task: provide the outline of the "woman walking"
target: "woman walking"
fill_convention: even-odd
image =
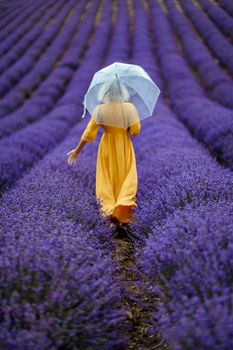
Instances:
[[[86,142],[93,142],[97,135],[100,126],[104,131],[99,145],[98,152],[96,170],[96,197],[100,202],[102,211],[102,215],[110,219],[111,223],[115,223],[119,227],[124,229],[128,223],[134,221],[133,214],[133,209],[137,207],[136,197],[138,186],[138,181],[136,165],[136,160],[133,145],[129,136],[135,136],[139,133],[141,126],[137,110],[132,103],[127,102],[130,96],[127,91],[124,85],[114,80],[111,85],[111,88],[105,85],[99,94],[105,96],[100,98],[104,103],[96,107],[77,147],[69,153],[69,164],[75,163],[77,157]],[[132,120],[136,121],[126,129],[121,127],[107,125],[110,119],[117,120],[122,113],[123,108],[124,117],[129,125]],[[98,117],[102,124],[97,124],[95,120],[98,112]],[[119,96],[119,88],[121,92]]]
[[[90,111],[91,118],[85,130],[77,147],[68,153],[69,156],[68,163],[71,164],[75,163],[78,155],[86,142],[93,142],[97,135],[99,128],[102,127],[104,131],[99,145],[97,162],[96,167],[96,197],[100,204],[101,208],[101,214],[110,219],[111,225],[116,224],[118,229],[126,233],[132,233],[129,229],[129,223],[134,221],[134,209],[138,206],[136,202],[136,196],[138,188],[138,182],[135,153],[130,136],[136,136],[140,132],[141,126],[140,119],[151,116],[156,102],[161,91],[143,68],[137,65],[116,62],[95,73],[84,99],[84,107]]]

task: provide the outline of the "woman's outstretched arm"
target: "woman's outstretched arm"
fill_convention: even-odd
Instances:
[[[76,148],[66,154],[69,155],[68,163],[71,164],[75,163],[78,155],[79,154],[81,150],[87,142],[92,142],[94,141],[96,137],[98,132],[99,126],[95,121],[92,117],[82,135],[79,143],[76,147]]]
[[[78,145],[76,146],[75,151],[78,155],[84,146],[88,141],[85,141],[81,139]]]
[[[87,142],[88,141],[85,141],[81,139],[79,143],[76,148],[67,153],[67,155],[69,155],[68,163],[71,164],[75,164],[77,159],[77,157],[81,150]]]

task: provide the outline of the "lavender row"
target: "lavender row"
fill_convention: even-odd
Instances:
[[[1,258],[0,257],[1,267],[4,272],[0,277],[1,291],[2,295],[0,303],[1,307],[1,314],[4,318],[0,325],[0,342],[3,349],[34,349],[38,350],[62,348],[66,349],[95,350],[101,349],[110,350],[125,350],[127,342],[120,329],[127,317],[120,298],[122,289],[116,276],[116,270],[111,260],[103,248],[98,250],[88,240],[87,235],[93,235],[91,228],[88,233],[85,225],[75,225],[58,212],[54,214],[49,214],[50,219],[46,224],[39,221],[33,230],[33,224],[24,234],[16,228],[13,238],[16,234],[17,239],[12,238],[12,234],[7,231],[8,241],[0,248]],[[64,219],[63,223],[55,221],[57,214]],[[95,227],[95,235],[102,233]],[[52,225],[50,220],[55,220]]]
[[[42,7],[45,6],[40,2],[36,2],[36,3],[28,5],[28,3],[24,10],[19,12],[18,16],[11,19],[11,22],[5,24],[4,28],[1,30],[0,35],[0,40],[3,41],[3,44],[5,40],[8,41],[8,37],[15,36],[15,41],[17,38],[14,34],[15,30],[19,39],[23,34],[25,34],[27,30],[28,20],[32,15]],[[2,44],[0,50],[1,54],[4,53],[4,48],[5,50],[11,47],[8,46],[6,47],[3,45],[3,50],[2,48]],[[26,26],[25,24],[26,21]]]
[[[198,38],[191,28],[185,17],[175,6],[173,0],[165,0],[166,6],[167,6],[172,24],[176,33],[179,37],[187,59],[193,67],[198,73],[201,80],[209,95],[220,103],[229,108],[233,108],[233,102],[232,98],[233,94],[233,80],[222,70],[220,66],[215,63],[213,58],[206,47]]]
[[[202,38],[210,49],[215,57],[216,57],[223,66],[227,68],[229,72],[233,75],[233,63],[232,59],[233,53],[233,48],[231,44],[221,33],[214,25],[204,12],[198,9],[196,5],[189,1],[183,0],[179,0],[186,14],[188,15],[196,29],[200,34]]]
[[[15,2],[9,3],[11,2],[2,1],[0,4],[0,10],[1,8],[0,15],[0,31],[2,31],[8,24],[12,22],[12,20],[16,18],[23,10],[29,6],[25,3],[27,2],[17,2],[17,5]],[[5,12],[4,10],[5,7]]]
[[[45,56],[35,67],[30,73],[20,84],[26,86],[29,90],[30,99],[25,102],[22,107],[8,115],[0,121],[0,138],[6,137],[19,130],[29,123],[32,123],[37,121],[51,111],[56,105],[63,94],[67,85],[72,77],[74,71],[78,65],[78,61],[84,50],[86,41],[93,26],[93,20],[98,2],[95,2],[91,8],[84,21],[77,30],[72,26],[72,37],[66,43],[66,29],[64,29],[63,35],[59,39],[59,43],[61,44],[63,36],[65,44],[70,46],[66,48],[64,55],[62,49],[62,45],[58,46],[58,41],[55,41],[48,51],[52,51],[57,47],[58,47],[61,55],[60,61],[46,79],[42,82],[37,91],[33,91],[33,95],[30,95],[30,91],[34,85],[36,76],[38,76],[37,72],[41,72],[43,69],[43,74],[51,68],[52,61],[50,64]],[[79,3],[79,6],[73,14],[71,21],[75,27],[77,23],[80,23],[79,18],[83,13],[83,7],[87,4],[84,0]],[[9,104],[14,105],[14,101],[19,103],[19,99],[13,99],[18,94],[13,92],[7,96],[9,96]],[[61,67],[67,67],[67,73],[61,72]],[[43,64],[47,61],[47,65]]]
[[[41,161],[18,182],[17,186],[3,194],[0,207],[0,217],[3,224],[1,238],[1,264],[6,272],[0,281],[2,288],[10,298],[1,299],[1,310],[3,310],[6,322],[1,324],[0,340],[4,346],[9,344],[13,347],[44,349],[70,348],[86,349],[123,350],[129,345],[123,335],[128,326],[126,310],[121,303],[121,299],[125,292],[125,287],[116,275],[118,269],[113,265],[111,254],[114,247],[109,238],[109,226],[99,214],[99,209],[95,197],[95,183],[93,179],[98,143],[87,145],[80,156],[76,167],[70,167],[67,162],[67,153],[78,141],[87,122],[84,118],[69,134],[67,138]],[[112,50],[119,47],[119,54],[123,59],[127,59],[128,41],[126,36],[122,37],[120,28],[127,28],[124,0],[117,3],[119,10],[115,30],[111,38],[111,46],[105,47],[105,56],[109,52],[106,60],[110,62],[116,56],[111,57]],[[111,7],[110,2],[105,2],[104,13],[96,33],[97,40],[92,43],[91,56],[82,64],[90,68],[97,61],[103,63],[102,47],[106,31],[110,29]],[[8,311],[12,307],[11,320],[17,323],[17,330],[10,328]],[[25,288],[16,290],[15,285],[20,280]],[[11,264],[7,264],[9,253],[11,257]],[[89,81],[91,73],[86,71]],[[14,208],[18,208],[13,216]],[[25,308],[25,314],[20,311]],[[40,318],[36,319],[38,313]]]
[[[145,248],[139,247],[135,255],[141,254],[138,262],[149,279],[155,291],[154,296],[158,312],[154,314],[151,335],[157,334],[158,330],[163,334],[166,341],[173,349],[224,349],[229,348],[232,341],[231,330],[232,282],[226,287],[220,282],[229,280],[225,278],[232,275],[232,247],[231,249],[233,219],[232,214],[232,204],[233,182],[231,173],[218,167],[212,160],[179,124],[171,121],[171,116],[167,109],[160,108],[159,112],[160,116],[155,131],[155,143],[150,142],[150,149],[141,147],[141,152],[148,155],[145,164],[140,164],[140,212],[135,219],[138,223],[137,232],[139,238],[144,233],[148,237]],[[223,265],[224,254],[229,257]],[[222,271],[222,276],[218,276],[218,271]],[[157,302],[160,297],[161,303]],[[213,329],[213,335],[210,334]]]
[[[233,5],[231,1],[232,0],[219,0],[219,2],[220,6],[224,8],[224,10],[232,16],[233,16]]]
[[[125,6],[124,0],[119,0],[117,4],[117,11],[115,21],[112,25],[112,36],[107,49],[108,53],[105,57],[103,62],[100,68],[105,67],[115,62],[127,62],[129,57],[130,52],[129,31],[128,33],[129,23],[129,19],[127,10]],[[83,127],[81,124],[80,128],[82,129]]]
[[[210,18],[222,32],[226,34],[232,41],[233,37],[233,18],[226,13],[222,8],[208,0],[199,0],[200,3],[203,8]]]
[[[105,34],[109,29],[109,23],[106,19],[108,15],[109,6],[105,6],[103,16],[100,24],[97,28],[93,41],[83,59],[83,62],[79,69],[73,73],[73,77],[66,89],[65,93],[55,108],[44,119],[25,128],[10,137],[0,141],[0,146],[2,151],[0,157],[1,191],[12,185],[18,178],[22,176],[25,171],[48,152],[59,142],[63,139],[71,127],[81,118],[83,97],[89,85],[91,76],[99,67],[100,59],[104,52],[104,49],[107,44],[107,39]],[[66,75],[71,72],[67,67],[60,67],[60,73]]]
[[[156,2],[150,1],[152,7],[151,18],[155,39],[157,43],[157,53],[163,74],[166,81],[171,104],[178,116],[192,132],[195,137],[205,145],[206,145],[215,158],[219,160],[222,164],[231,168],[233,167],[233,111],[230,110],[207,98],[202,88],[195,79],[184,58],[180,55],[167,18]]]
[[[43,33],[39,38],[29,49],[22,58],[17,61],[12,67],[3,73],[1,78],[0,85],[0,91],[3,96],[17,84],[21,79],[22,81],[23,76],[29,73],[33,66],[41,64],[41,60],[47,59],[50,70],[52,69],[54,61],[50,51],[50,46],[46,52],[46,57],[44,54],[42,59],[41,59],[43,52],[47,46],[51,44],[56,36],[60,32],[62,23],[66,21],[66,17],[75,5],[75,0],[71,0],[66,4],[66,8],[61,11],[48,31]],[[37,73],[38,76],[36,80],[35,84],[38,84],[42,78],[40,78],[40,74]],[[60,53],[58,45],[56,47],[55,56]],[[17,88],[24,88],[24,85],[19,83]],[[4,103],[0,111],[3,107],[4,112]],[[60,43],[64,45],[63,41]],[[43,69],[41,73],[43,75]],[[46,75],[48,74],[46,70]]]
[[[232,237],[232,226],[233,222],[232,211],[232,199],[228,201],[219,199],[217,203],[213,200],[208,204],[200,204],[195,209],[192,203],[186,205],[184,209],[177,209],[158,229],[154,223],[153,232],[147,240],[147,244],[141,252],[141,256],[138,261],[157,292],[156,295],[161,301],[157,303],[158,311],[154,314],[152,334],[160,330],[166,341],[173,349],[178,350],[188,349],[193,350],[197,349],[201,350],[208,349],[221,350],[230,349],[233,340],[232,333],[232,309],[233,303],[232,296],[233,286],[229,277],[233,274]],[[175,181],[171,187],[176,186]],[[188,166],[193,166],[191,161]]]
[[[48,74],[51,69],[52,62],[51,55],[51,50],[49,46],[44,55],[43,54],[43,49],[48,45],[59,32],[59,21],[55,27],[51,26],[51,30],[39,37],[37,42],[31,47],[32,56],[30,58],[30,50],[25,52],[24,56],[13,65],[9,70],[5,71],[5,77],[0,78],[0,88],[4,92],[0,104],[0,117],[2,118],[8,114],[12,113],[26,102],[34,91]],[[55,4],[55,6],[53,14],[60,10],[63,5],[63,3]],[[7,54],[2,63],[2,68],[6,65],[8,65],[9,57]],[[40,60],[36,63],[36,57]],[[50,46],[54,47],[54,43]]]
[[[9,2],[1,2],[0,5],[0,21],[2,22],[4,18],[5,18],[10,14],[12,14],[12,6],[11,8],[12,4]],[[19,11],[20,6],[18,6],[17,9]],[[0,28],[1,30],[1,26]]]
[[[18,60],[19,57],[23,55],[23,54],[38,37],[40,36],[46,25],[50,20],[55,15],[58,8],[54,6],[54,10],[51,4],[55,3],[51,1],[47,3],[47,7],[51,7],[49,10],[46,7],[41,9],[40,11],[36,11],[35,15],[30,17],[30,19],[25,23],[27,26],[25,34],[24,31],[21,38],[18,37],[18,31],[13,32],[11,37],[6,40],[1,44],[0,49],[0,57],[1,55],[0,64],[0,72],[3,73],[9,67]],[[19,30],[22,31],[22,25]],[[8,47],[8,53],[7,50]]]
[[[135,250],[135,257],[140,266],[141,273],[146,275],[151,283],[151,293],[158,310],[153,316],[150,334],[152,337],[160,331],[169,345],[174,349],[229,349],[232,342],[231,326],[232,322],[231,310],[232,306],[232,281],[229,277],[232,273],[232,231],[233,217],[232,213],[233,185],[233,178],[231,170],[222,168],[197,141],[189,133],[164,104],[161,97],[157,107],[157,113],[145,123],[141,140],[136,145],[139,179],[139,202],[140,210],[136,211],[136,231],[138,238],[144,236],[147,240]],[[142,28],[147,27],[150,20],[149,16],[143,15],[143,7],[135,1],[135,23],[141,23],[135,37],[138,43],[148,38]],[[145,61],[148,53],[138,57],[138,62],[141,66]],[[163,35],[164,46],[167,38]],[[141,282],[137,284],[142,287]],[[156,118],[156,122],[151,119]]]
[[[143,13],[143,8],[141,4],[135,2],[134,5],[133,20],[134,18],[134,28],[133,41],[132,54],[131,63],[141,65],[149,74],[159,87],[161,91],[164,91],[165,89],[164,83],[159,73],[159,69],[157,65],[155,65],[155,60],[150,41],[148,39],[149,34],[146,26],[145,25],[145,21],[138,11],[139,8]],[[158,98],[161,99],[161,94]]]

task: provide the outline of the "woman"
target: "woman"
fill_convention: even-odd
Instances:
[[[135,136],[139,133],[141,126],[137,110],[132,103],[127,102],[130,96],[125,86],[115,79],[110,85],[104,85],[99,94],[99,101],[103,102],[96,107],[88,124],[81,137],[80,142],[76,148],[68,153],[69,156],[68,163],[72,164],[76,162],[77,157],[81,150],[87,142],[93,142],[97,135],[99,127],[102,127],[104,131],[99,145],[96,169],[96,198],[100,202],[102,215],[110,219],[111,225],[115,224],[120,228],[127,231],[128,223],[134,221],[133,214],[133,209],[137,208],[136,198],[138,183],[135,155],[133,145],[129,136]],[[122,112],[125,120],[130,125],[128,128],[118,127],[109,125],[110,120],[113,121],[121,120]]]

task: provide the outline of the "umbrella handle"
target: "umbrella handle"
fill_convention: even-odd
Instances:
[[[81,119],[82,118],[84,118],[86,113],[86,109],[84,105],[83,115],[82,113]]]
[[[119,90],[122,98],[121,87],[120,89],[119,79],[117,73],[114,74],[116,75],[119,88]],[[121,105],[122,112],[124,120],[124,125],[125,123],[125,118],[122,106],[122,101],[120,101]]]

